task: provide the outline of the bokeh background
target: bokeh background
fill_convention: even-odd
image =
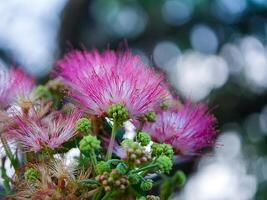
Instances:
[[[218,144],[213,150],[211,156],[205,156],[193,161],[188,161],[180,165],[188,175],[188,181],[184,188],[177,192],[171,199],[192,200],[247,200],[252,199],[263,200],[267,199],[267,55],[266,47],[267,29],[267,0],[90,0],[0,0],[0,67],[8,67],[14,64],[19,65],[42,82],[46,79],[53,67],[55,61],[71,48],[102,49],[107,47],[116,48],[126,40],[131,49],[142,57],[143,61],[164,71],[175,89],[182,98],[191,98],[194,102],[206,101],[218,119],[218,128],[220,132],[218,139]]]

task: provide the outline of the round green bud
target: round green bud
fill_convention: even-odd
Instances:
[[[122,141],[121,144],[122,146],[132,148],[137,148],[138,146],[138,144],[131,139],[126,139]]]
[[[156,113],[154,112],[147,112],[144,117],[145,117],[145,120],[149,122],[154,122],[156,119]]]
[[[84,137],[83,138],[80,142],[79,144],[79,148],[82,152],[86,152],[100,149],[100,142],[96,137],[91,135],[88,135]]]
[[[33,95],[34,94],[39,98],[46,100],[48,100],[52,98],[52,94],[51,93],[47,87],[42,85],[37,86],[33,91]]]
[[[101,174],[105,172],[109,172],[110,170],[110,165],[108,163],[104,161],[100,161],[96,166],[96,170],[97,174]]]
[[[167,156],[172,159],[173,158],[174,150],[173,152],[173,147],[171,145],[167,144],[163,144],[164,147],[163,154]]]
[[[160,197],[159,196],[151,195],[147,195],[146,198],[148,200],[160,200]]]
[[[179,170],[180,171],[177,171],[173,177],[173,180],[174,184],[180,186],[180,187],[184,185],[186,181],[186,176],[184,172]]]
[[[153,185],[153,181],[150,179],[146,179],[148,180],[144,180],[141,184],[140,186],[141,190],[146,191],[148,191],[152,189]]]
[[[25,172],[24,175],[25,179],[29,182],[34,182],[39,179],[40,175],[38,171],[37,170],[32,168],[28,168]]]
[[[160,171],[164,172],[168,172],[172,169],[172,165],[173,165],[172,161],[168,156],[163,155],[159,156],[156,160],[156,162],[160,170]]]
[[[84,133],[88,133],[91,127],[91,121],[89,119],[85,118],[80,118],[76,123],[76,130],[79,132]]]
[[[163,101],[160,105],[161,109],[163,110],[167,110],[169,107],[169,103],[167,101]]]
[[[151,138],[149,134],[144,132],[139,132],[137,136],[137,141],[141,143],[142,146],[145,146],[149,144],[151,140]]]
[[[124,105],[120,104],[114,104],[109,107],[107,112],[108,116],[108,117],[113,118],[120,127],[123,123],[123,122],[127,121],[127,120],[129,117],[128,111],[125,107]]]
[[[172,159],[174,152],[172,146],[168,144],[165,144],[153,143],[152,147],[151,145],[152,151],[152,155],[155,156],[165,155]]]
[[[130,182],[130,183],[134,185],[134,184],[138,184],[140,181],[140,175],[136,174],[130,174],[129,173],[128,178]]]
[[[152,155],[154,156],[158,156],[162,155],[164,150],[164,146],[161,144],[157,143],[153,143],[151,147],[152,151]]]

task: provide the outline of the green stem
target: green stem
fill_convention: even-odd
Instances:
[[[3,158],[2,161],[1,171],[1,175],[3,180],[3,184],[6,194],[10,194],[11,192],[11,190],[9,182],[9,178],[6,173],[5,164],[5,158]]]
[[[117,159],[110,159],[112,160],[108,160],[107,163],[110,164],[119,163],[124,161]]]
[[[152,164],[138,169],[137,170],[133,170],[132,173],[138,173],[146,170],[146,171],[151,169],[155,169],[154,168],[159,166],[156,164]]]
[[[102,189],[94,195],[92,199],[95,200],[97,200],[101,198],[103,191],[103,189]]]
[[[93,149],[90,153],[90,158],[92,162],[94,169],[96,169],[97,162],[96,155],[94,150]]]
[[[106,193],[102,199],[103,200],[107,200],[109,198],[110,194],[110,192]]]
[[[0,136],[2,144],[4,148],[6,154],[15,170],[16,172],[19,166],[18,165],[18,160],[14,158],[14,155],[13,157],[12,152],[9,146],[8,145],[7,141],[1,136]]]
[[[115,139],[117,128],[117,123],[115,119],[114,120],[114,121],[112,129],[111,138],[109,144],[107,153],[106,158],[106,160],[110,160],[112,156],[113,147],[114,145]]]

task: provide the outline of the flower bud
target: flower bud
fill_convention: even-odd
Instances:
[[[130,174],[129,173],[128,178],[131,184],[138,184],[140,181],[140,176],[137,174]]]
[[[103,161],[99,162],[96,166],[96,170],[97,174],[101,174],[105,172],[109,172],[110,170],[110,166],[107,162]]]
[[[146,198],[146,200],[160,200],[160,197],[159,196],[151,195],[147,195]]]
[[[172,165],[173,165],[172,161],[168,156],[163,155],[159,156],[156,160],[156,162],[160,170],[160,171],[164,172],[168,172],[172,169]]]
[[[163,110],[167,110],[169,107],[169,103],[167,101],[163,101],[160,105],[161,109]]]
[[[152,155],[155,156],[159,156],[163,153],[164,149],[163,145],[158,143],[153,143],[151,147],[152,151]]]
[[[174,184],[180,186],[180,187],[184,185],[186,181],[186,176],[183,171],[180,171],[180,170],[176,172],[173,178],[173,180]]]
[[[153,181],[150,179],[146,179],[148,180],[144,180],[141,184],[140,186],[141,190],[146,191],[148,191],[152,189],[153,185]]]
[[[40,175],[38,171],[37,170],[32,168],[28,168],[25,172],[24,175],[25,179],[29,182],[34,182],[39,179]]]
[[[91,135],[88,135],[84,137],[83,138],[80,142],[79,144],[79,148],[82,152],[86,152],[100,149],[100,142],[96,137]]]
[[[76,130],[81,133],[88,133],[91,127],[91,121],[89,119],[85,118],[80,118],[76,123]]]
[[[155,156],[165,155],[172,159],[174,153],[173,150],[172,146],[168,144],[165,144],[153,143],[152,147],[151,145],[152,151],[152,155]]]
[[[151,139],[150,135],[144,132],[139,132],[137,136],[137,141],[140,142],[141,145],[144,146],[148,145],[150,143]]]
[[[109,107],[107,112],[108,116],[109,117],[115,119],[119,126],[120,126],[128,119],[129,115],[127,110],[124,105],[120,104],[114,104]]]
[[[33,91],[33,94],[37,96],[37,98],[43,99],[46,100],[50,100],[52,98],[52,94],[51,93],[47,87],[42,85],[37,86]]]
[[[147,112],[144,117],[145,120],[149,122],[155,122],[156,118],[156,113],[154,112]]]

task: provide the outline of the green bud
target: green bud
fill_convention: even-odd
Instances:
[[[108,117],[113,118],[120,127],[129,117],[129,115],[127,110],[124,105],[120,104],[114,104],[109,107],[107,112],[108,116]]]
[[[159,156],[156,160],[156,162],[160,170],[160,171],[164,172],[168,172],[172,169],[172,165],[173,165],[172,161],[168,156],[163,155]]]
[[[167,101],[163,101],[160,106],[162,110],[167,110],[169,107],[169,103]]]
[[[137,141],[141,143],[142,146],[145,146],[149,144],[151,140],[151,138],[149,134],[144,132],[139,132],[137,136]]]
[[[148,191],[152,189],[153,185],[153,181],[150,179],[146,179],[148,180],[144,180],[141,184],[140,186],[141,190],[146,191]]]
[[[130,174],[129,173],[128,178],[130,182],[130,183],[134,185],[134,184],[138,184],[140,181],[140,175],[136,174]]]
[[[25,179],[29,182],[34,182],[39,179],[40,175],[38,171],[37,170],[32,168],[28,168],[25,172],[24,175]]]
[[[154,122],[156,119],[156,113],[154,112],[147,112],[145,115],[145,120],[149,122]]]
[[[88,135],[84,137],[83,138],[80,142],[79,144],[79,148],[82,152],[86,152],[100,149],[100,142],[96,137],[91,135]]]
[[[101,174],[105,172],[109,172],[110,170],[110,166],[107,162],[103,161],[99,162],[96,166],[96,170],[97,174]]]
[[[173,157],[174,152],[172,146],[168,144],[163,144],[164,147],[163,154],[167,156],[172,159]]]
[[[179,171],[181,170],[177,171],[173,177],[173,181],[175,185],[178,185],[180,187],[184,185],[186,181],[186,176],[183,171]]]
[[[146,198],[148,200],[160,200],[160,197],[159,196],[151,195],[147,195]]]
[[[85,118],[80,118],[76,123],[76,130],[81,133],[88,133],[91,127],[91,121],[89,119]]]
[[[41,98],[45,100],[50,100],[52,98],[52,94],[51,93],[47,87],[42,85],[40,85],[36,87],[33,91],[34,94],[39,98]]]
[[[137,148],[138,146],[137,142],[136,144],[132,139],[126,139],[122,141],[121,144],[122,146],[132,148]]]
[[[153,143],[151,147],[152,151],[152,155],[154,156],[158,156],[162,155],[164,150],[164,146],[161,144],[157,143]]]
[[[165,155],[172,159],[174,152],[172,146],[168,144],[165,144],[153,143],[152,147],[151,145],[152,151],[152,155],[155,156]]]

